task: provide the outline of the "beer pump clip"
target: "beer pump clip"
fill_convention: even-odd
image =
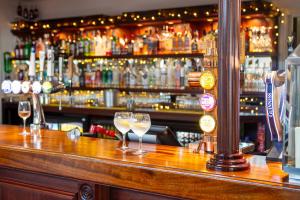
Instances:
[[[269,130],[271,136],[272,146],[266,157],[267,160],[272,161],[282,161],[283,143],[283,128],[282,121],[283,123],[284,105],[284,92],[285,72],[283,69],[278,71],[273,71],[267,74],[265,78],[265,103],[266,117]]]

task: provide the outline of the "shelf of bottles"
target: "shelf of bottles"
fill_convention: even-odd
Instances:
[[[124,13],[119,16],[95,16],[32,22],[33,23],[12,23],[12,32],[18,36],[14,51],[5,53],[5,72],[11,79],[28,80],[28,68],[30,55],[34,52],[36,59],[36,75],[45,77],[37,77],[38,81],[47,77],[46,69],[42,75],[40,69],[41,58],[39,53],[43,51],[47,61],[47,53],[50,49],[54,54],[54,72],[53,79],[63,81],[68,87],[66,91],[54,95],[50,95],[44,100],[44,104],[56,104],[60,102],[81,107],[105,107],[130,108],[171,111],[192,111],[201,115],[200,126],[203,131],[214,135],[216,128],[216,111],[215,107],[217,95],[216,86],[217,78],[217,52],[216,48],[217,34],[217,6],[199,6],[197,7],[170,9],[130,13]],[[270,3],[262,1],[243,2],[242,9],[241,46],[241,86],[244,97],[254,98],[254,102],[259,102],[263,89],[262,77],[274,64],[274,56],[276,58],[278,30],[277,18],[281,13]],[[244,111],[253,114],[260,113],[260,103],[252,106],[244,106]],[[106,102],[109,96],[111,98],[110,105]],[[207,87],[211,83],[212,87]]]

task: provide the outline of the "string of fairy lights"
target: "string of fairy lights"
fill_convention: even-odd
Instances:
[[[57,30],[67,28],[78,28],[80,29],[97,27],[109,28],[129,24],[135,24],[138,26],[142,26],[145,24],[155,22],[168,22],[173,23],[174,20],[187,21],[203,21],[212,22],[217,21],[218,13],[218,9],[217,5],[211,5],[209,6],[202,6],[182,8],[154,10],[150,11],[136,12],[127,12],[117,16],[106,16],[102,15],[85,17],[70,18],[54,20],[42,20],[33,22],[25,21],[19,21],[11,23],[11,28],[13,32],[28,32],[34,34],[35,32],[40,30],[57,32]],[[260,1],[243,2],[241,12],[243,17],[250,19],[253,15],[262,14],[267,17],[271,18],[278,17],[281,24],[285,23],[284,18],[285,14],[282,12],[273,3]]]

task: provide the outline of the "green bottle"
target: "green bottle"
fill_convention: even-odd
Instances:
[[[12,71],[12,69],[11,56],[10,52],[4,52],[4,72],[7,73],[11,73]]]
[[[25,41],[24,50],[24,55],[25,59],[29,59],[30,57],[31,47],[31,43],[29,39]]]
[[[103,84],[107,84],[108,82],[108,81],[107,78],[108,80],[107,75],[108,71],[106,66],[103,66],[102,75],[102,82]]]

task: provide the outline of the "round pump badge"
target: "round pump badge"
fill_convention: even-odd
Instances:
[[[199,101],[200,101],[200,105],[203,110],[208,112],[213,110],[214,109],[216,104],[216,100],[214,96],[214,95],[207,93],[201,95]]]
[[[34,94],[38,94],[41,93],[42,89],[41,83],[38,81],[34,81],[32,85],[32,90]]]
[[[11,87],[12,82],[9,80],[4,80],[2,83],[1,88],[3,92],[3,93],[7,94],[12,92]]]
[[[201,73],[200,78],[200,86],[205,89],[208,90],[212,90],[215,85],[216,80],[214,75],[213,72],[209,71],[205,71]]]
[[[12,82],[11,87],[13,94],[19,94],[21,91],[21,82],[17,80],[16,80]]]
[[[42,86],[43,93],[48,94],[50,93],[52,89],[52,85],[51,82],[47,81],[43,83]]]
[[[204,115],[200,118],[199,123],[201,130],[207,133],[208,133],[212,132],[215,128],[216,126],[216,122],[214,118],[210,115]]]
[[[30,82],[28,81],[24,81],[21,86],[21,89],[24,94],[25,94],[29,93],[30,89]]]

